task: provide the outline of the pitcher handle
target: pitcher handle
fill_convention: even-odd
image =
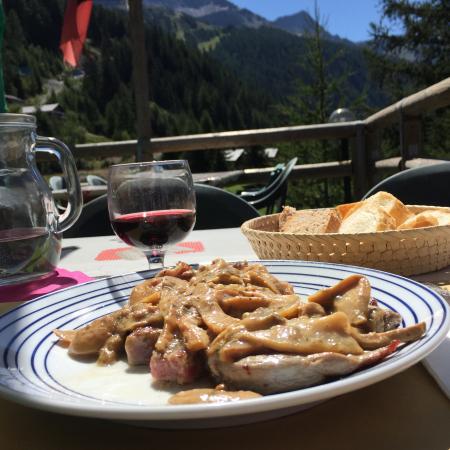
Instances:
[[[63,171],[63,175],[67,185],[68,203],[67,207],[63,214],[59,215],[58,220],[58,231],[63,232],[72,226],[78,218],[81,212],[83,204],[81,189],[74,158],[69,148],[61,141],[52,137],[48,137],[36,136],[36,151],[48,153],[53,155],[58,159]]]

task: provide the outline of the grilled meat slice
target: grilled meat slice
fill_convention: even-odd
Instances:
[[[163,352],[159,351],[153,351],[150,361],[150,371],[154,380],[159,381],[165,381],[174,382],[181,385],[192,383],[200,375],[204,368],[203,353],[199,352],[192,352],[187,350],[183,340],[179,333],[175,332],[167,346]]]
[[[161,298],[161,309],[164,314],[164,325],[161,333],[155,345],[155,349],[150,360],[150,370],[154,380],[169,381],[181,384],[192,383],[203,370],[204,351],[207,347],[210,341],[207,331],[201,327],[203,323],[200,315],[194,305],[190,296],[186,294],[181,298],[176,291],[163,291]]]
[[[162,330],[160,329],[148,326],[136,329],[126,337],[125,344],[125,350],[127,357],[128,364],[133,365],[142,365],[149,364],[150,358],[153,352],[157,340]]]
[[[324,382],[334,377],[346,375],[364,367],[376,363],[395,351],[399,341],[394,341],[389,346],[359,355],[347,355],[331,352],[317,353],[305,356],[299,355],[275,354],[251,355],[232,363],[222,362],[217,353],[210,356],[208,361],[212,374],[232,389],[249,390],[264,394],[270,394],[304,388]]]
[[[328,378],[345,375],[366,365],[374,363],[393,352],[400,343],[419,339],[426,330],[423,323],[409,327],[380,333],[370,333],[364,334],[350,324],[348,316],[344,312],[340,311],[327,315],[302,315],[298,318],[287,320],[278,315],[278,321],[262,317],[258,327],[254,327],[256,321],[249,321],[250,329],[246,327],[246,318],[236,325],[228,327],[210,344],[208,351],[208,364],[212,374],[219,380],[233,388],[253,390],[262,393],[278,392],[310,386],[324,381]],[[266,325],[266,329],[261,328]]]

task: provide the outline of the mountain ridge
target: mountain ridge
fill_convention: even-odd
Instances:
[[[182,13],[211,25],[221,27],[239,27],[258,28],[262,26],[271,26],[299,36],[310,34],[313,30],[315,25],[315,20],[307,11],[303,10],[293,14],[281,16],[276,19],[271,21],[245,8],[241,8],[230,1],[226,0],[143,0],[144,9],[159,7],[167,8],[178,13]],[[127,8],[126,0],[95,0],[95,3],[104,6],[116,8]],[[352,42],[337,35],[333,35],[327,31],[321,26],[322,37],[327,40],[337,41],[341,40],[351,44]]]
[[[295,87],[299,80],[305,83],[313,83],[311,71],[307,69],[298,70],[303,61],[302,56],[310,46],[307,42],[310,36],[314,36],[315,20],[306,12],[300,12],[292,16],[285,16],[278,19],[279,28],[270,23],[248,26],[244,25],[255,16],[251,14],[242,20],[242,15],[248,13],[226,0],[144,0],[146,6],[144,10],[145,20],[165,30],[204,52],[208,53],[234,72],[238,78],[255,87],[263,90],[276,101],[283,101],[295,92]],[[373,85],[368,74],[368,69],[363,53],[363,47],[352,42],[332,35],[321,26],[321,33],[325,58],[335,60],[335,55],[342,55],[328,67],[330,71],[329,76],[339,79],[345,75],[344,95],[351,103],[366,92],[369,106],[378,106],[382,101],[377,87]],[[227,26],[224,17],[226,7],[229,15],[241,14],[241,20],[233,19],[239,26]],[[184,12],[186,7],[196,7],[209,14],[204,17],[189,15]],[[218,8],[209,8],[212,3]]]

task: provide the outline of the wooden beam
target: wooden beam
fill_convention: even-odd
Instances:
[[[248,147],[256,145],[266,145],[280,142],[308,140],[313,139],[337,139],[353,137],[356,133],[356,128],[363,122],[357,122],[336,123],[286,127],[213,133],[157,138],[152,139],[151,148],[153,152],[167,153],[185,151],[193,151],[213,149],[224,149],[240,147]],[[109,142],[90,144],[79,144],[75,146],[74,155],[79,158],[118,156],[128,155],[133,152],[137,144],[137,140]]]
[[[436,84],[409,96],[377,112],[366,119],[365,123],[370,130],[378,128],[382,128],[390,124],[398,122],[400,118],[400,112],[405,115],[410,116],[418,116],[427,112],[450,105],[450,77]]]
[[[375,168],[377,171],[388,170],[394,170],[398,172],[401,161],[401,157],[386,158],[388,159],[379,160],[375,162]],[[439,164],[450,161],[448,160],[434,159],[420,158],[417,158],[406,161],[405,166],[406,169],[426,166],[431,165]]]
[[[129,8],[129,30],[131,39],[132,53],[134,95],[136,111],[136,120],[137,134],[138,138],[134,148],[137,161],[142,161],[145,154],[150,152],[151,127],[151,120],[149,102],[148,74],[147,65],[148,61],[145,44],[145,30],[143,16],[142,0],[128,0]]]
[[[237,183],[244,183],[267,182],[270,172],[274,171],[274,166],[265,168],[256,168],[223,172],[203,173],[193,173],[194,181],[220,187],[222,187]],[[299,165],[295,166],[290,175],[289,180],[301,178],[339,178],[351,175],[352,171],[351,161],[343,161],[339,162],[333,162],[309,164]],[[107,186],[83,186],[82,189],[85,194],[88,193],[90,198],[105,194],[107,190]],[[52,191],[54,198],[59,199],[64,199],[67,195],[67,191],[64,189]]]

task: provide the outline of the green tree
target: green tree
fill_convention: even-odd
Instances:
[[[402,0],[381,0],[382,18],[378,24],[371,23],[372,44],[373,52],[371,56],[373,69],[380,82],[396,97],[403,96],[413,91],[421,89],[450,76],[450,5],[448,0],[424,0],[420,1]],[[397,29],[403,30],[400,34]]]
[[[381,0],[382,17],[378,24],[371,24],[372,41],[372,50],[369,54],[371,70],[374,77],[393,102],[438,82],[450,76],[450,5],[448,0],[424,0],[420,1],[404,0]],[[429,114],[423,118],[425,142],[424,154],[420,155],[447,159],[450,146],[450,136],[448,132],[450,121],[450,110],[448,108]],[[387,150],[398,146],[398,133],[386,133],[384,145],[384,156],[391,156]]]
[[[339,76],[331,69],[338,59],[345,59],[345,53],[341,47],[333,54],[326,50],[324,34],[326,33],[326,24],[320,13],[317,3],[315,3],[314,16],[314,25],[312,31],[306,35],[307,40],[304,54],[298,64],[299,76],[296,83],[294,93],[288,99],[288,103],[281,106],[281,112],[288,120],[303,124],[326,123],[333,110],[342,105],[342,100],[345,96],[344,89],[344,83],[350,75],[349,71],[342,71]],[[342,187],[334,182],[325,180],[308,182],[304,181],[291,183],[289,198],[291,204],[306,206],[315,206],[335,204],[343,200],[343,194]],[[336,160],[336,150],[335,145],[326,141],[314,141],[302,144],[284,146],[284,151],[280,154],[286,159],[296,155],[301,163],[308,163]],[[365,93],[361,93],[360,98],[354,101],[360,102]]]

